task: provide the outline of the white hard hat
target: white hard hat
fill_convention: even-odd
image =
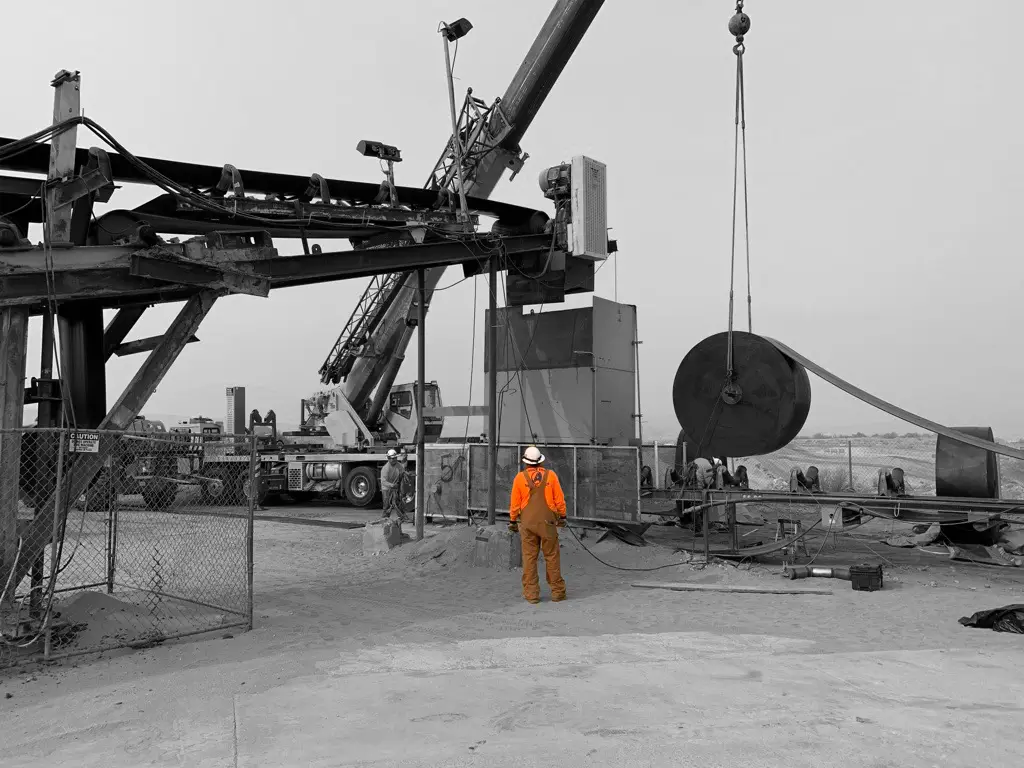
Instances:
[[[393,458],[397,457],[397,452],[393,449],[389,449],[387,453],[387,457],[389,458]]]
[[[544,462],[545,458],[543,454],[534,446],[529,446],[524,452],[522,459],[525,464],[534,465]]]

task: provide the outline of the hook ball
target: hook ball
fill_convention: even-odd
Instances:
[[[730,19],[728,27],[731,34],[735,36],[741,36],[746,34],[750,28],[750,18],[746,13],[738,12]]]

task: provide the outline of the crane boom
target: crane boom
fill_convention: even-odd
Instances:
[[[460,115],[458,132],[463,146],[462,166],[466,196],[488,198],[507,168],[517,174],[526,158],[518,145],[605,0],[557,0],[554,6],[502,98],[489,107],[469,92]],[[384,275],[370,283],[320,371],[323,384],[340,384],[338,392],[362,418],[366,426],[377,423],[387,395],[396,378],[414,330],[410,322],[418,310],[415,272]],[[456,199],[458,153],[452,136],[425,187],[435,189],[450,201]],[[425,271],[425,282],[427,305],[444,273],[444,266]]]

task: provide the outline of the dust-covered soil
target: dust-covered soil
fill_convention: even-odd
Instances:
[[[1024,663],[1024,636],[962,627],[956,620],[982,609],[1024,602],[1024,570],[959,563],[921,552],[882,547],[859,531],[828,542],[814,537],[807,543],[818,564],[883,563],[886,588],[872,593],[851,590],[850,582],[819,579],[791,582],[780,577],[780,563],[705,563],[677,527],[652,528],[648,547],[632,547],[592,531],[562,532],[562,559],[569,600],[529,605],[520,598],[520,571],[473,568],[474,527],[428,527],[426,539],[374,557],[362,555],[362,531],[261,522],[256,527],[255,628],[76,660],[0,677],[4,766],[329,766],[730,765],[842,766],[1009,765],[1019,761],[1024,685],[1015,671]],[[828,588],[830,596],[661,591],[630,586],[645,581]]]

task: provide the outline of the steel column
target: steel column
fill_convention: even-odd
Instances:
[[[98,304],[85,304],[62,310],[58,319],[60,334],[62,385],[71,408],[69,416],[76,426],[96,427],[106,412],[105,359],[102,354],[103,332],[102,306]],[[52,138],[46,196],[46,220],[44,224],[44,235],[47,246],[85,245],[86,226],[72,227],[75,210],[83,206],[91,208],[91,198],[81,198],[73,203],[61,203],[60,184],[75,178],[77,127],[73,127]],[[54,93],[53,122],[57,123],[80,116],[80,75],[62,70],[53,79]]]
[[[48,186],[46,194],[48,233],[49,244],[67,245],[71,244],[71,222],[73,209],[71,205],[58,205],[59,181],[70,180],[75,175],[77,126],[72,126],[52,139],[48,170]],[[53,124],[81,116],[80,101],[80,75],[63,70],[58,72],[51,84],[54,88]]]
[[[420,541],[424,535],[425,510],[426,504],[425,481],[425,437],[424,418],[426,379],[425,370],[425,328],[426,304],[425,270],[421,267],[417,271],[418,305],[418,359],[417,410],[416,479],[415,538]]]
[[[27,348],[28,312],[26,308],[9,308],[0,314],[0,418],[0,444],[0,593],[7,591],[0,606],[0,628],[6,632],[15,630],[7,624],[12,615],[13,597],[20,578],[8,579],[14,566],[29,565],[35,560],[19,554],[17,513],[18,509],[21,448],[21,431],[22,425],[25,393],[24,388]]]
[[[69,421],[75,426],[83,428],[96,428],[106,415],[106,392],[103,313],[100,303],[91,302],[62,305],[58,318],[60,333],[61,365],[61,383],[70,406]]]

